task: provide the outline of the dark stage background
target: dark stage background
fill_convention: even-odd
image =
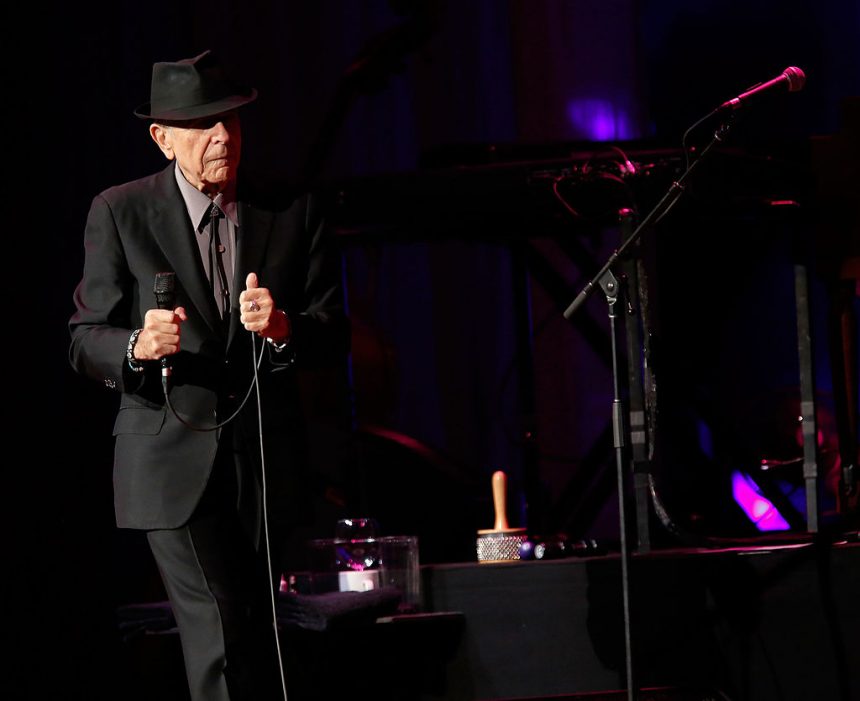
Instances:
[[[310,378],[321,391],[311,404],[320,478],[319,518],[303,535],[328,536],[337,516],[378,515],[384,532],[418,531],[425,563],[471,559],[475,529],[491,527],[490,474],[498,468],[509,472],[511,523],[612,542],[618,538],[612,455],[606,444],[612,388],[607,355],[605,302],[595,294],[582,309],[593,335],[563,319],[564,308],[618,243],[618,227],[607,223],[603,190],[574,204],[586,215],[577,219],[544,187],[535,210],[507,176],[525,161],[561,165],[579,153],[598,166],[651,149],[679,149],[684,130],[720,103],[795,64],[807,73],[807,87],[799,93],[772,95],[733,127],[729,144],[736,152],[703,178],[647,240],[663,411],[654,477],[674,518],[689,529],[714,536],[747,536],[754,532],[727,492],[729,468],[753,453],[768,431],[779,431],[798,382],[792,271],[799,250],[810,263],[816,380],[824,411],[832,410],[825,285],[819,273],[810,143],[842,129],[842,99],[860,94],[860,10],[855,0],[774,2],[520,1],[223,2],[66,4],[49,12],[23,10],[21,48],[7,58],[7,177],[15,180],[11,241],[18,260],[6,314],[32,333],[18,334],[6,369],[15,403],[7,440],[18,456],[9,459],[8,538],[14,549],[12,613],[24,612],[23,621],[7,628],[23,660],[14,666],[22,698],[110,698],[116,604],[162,596],[141,539],[114,529],[111,486],[113,394],[72,374],[66,356],[72,293],[81,270],[83,225],[92,196],[109,185],[148,174],[163,165],[134,109],[148,97],[151,64],[216,49],[261,96],[243,115],[245,166],[250,175],[273,182],[308,180],[330,194],[341,240],[354,339],[347,392],[339,377]],[[552,289],[514,253],[520,236],[529,238],[562,286]],[[649,211],[671,181],[658,179],[635,198],[641,215]],[[801,204],[774,211],[759,200],[785,194]]]

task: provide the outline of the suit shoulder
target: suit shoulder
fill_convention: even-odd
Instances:
[[[268,175],[262,177],[259,173],[240,172],[239,185],[239,200],[253,208],[274,213],[327,209],[330,198],[328,191],[321,188],[317,189],[288,178]]]
[[[239,200],[256,209],[276,213],[286,211],[298,205],[303,199],[303,195],[294,188],[289,186],[263,185],[256,183],[243,183],[240,188]]]
[[[129,201],[141,198],[150,199],[163,189],[165,184],[166,170],[161,172],[109,187],[99,193],[96,197],[105,200],[112,205],[116,203]]]

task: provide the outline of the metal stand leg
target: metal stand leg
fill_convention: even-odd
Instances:
[[[807,272],[805,265],[797,264],[794,269],[798,346],[803,453],[803,474],[805,485],[807,519],[807,530],[811,533],[819,532],[819,502],[817,452],[817,433],[815,403],[815,391],[809,315],[809,302]]]
[[[627,370],[629,405],[629,423],[633,485],[633,498],[635,507],[637,552],[646,553],[651,550],[650,515],[650,469],[648,445],[648,427],[644,388],[642,357],[643,351],[643,330],[646,325],[644,301],[640,292],[640,277],[639,262],[635,255],[623,262],[623,269],[626,280],[625,293],[627,302],[625,310],[626,345],[628,364]],[[619,212],[622,242],[626,240],[633,234],[635,216],[633,211],[625,208]]]
[[[622,408],[616,324],[616,312],[615,308],[619,295],[619,284],[611,271],[607,270],[599,280],[600,287],[604,292],[608,304],[612,353],[613,389],[612,415],[613,435],[613,446],[615,450],[619,516],[623,611],[627,691],[628,701],[634,701],[636,694],[633,660],[630,607],[629,582],[629,572],[630,556],[627,541],[626,510],[625,451],[625,431],[624,412]]]

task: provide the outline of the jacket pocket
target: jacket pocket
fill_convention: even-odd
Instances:
[[[133,407],[124,407],[119,410],[113,429],[113,435],[126,434],[155,435],[160,432],[165,420],[165,411],[161,409],[153,409]]]

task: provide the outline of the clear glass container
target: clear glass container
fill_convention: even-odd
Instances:
[[[365,591],[385,587],[395,587],[401,594],[400,611],[405,612],[415,612],[421,609],[420,567],[417,536],[384,536],[374,537],[319,539],[309,541],[311,587],[314,593],[322,593],[334,591]]]

